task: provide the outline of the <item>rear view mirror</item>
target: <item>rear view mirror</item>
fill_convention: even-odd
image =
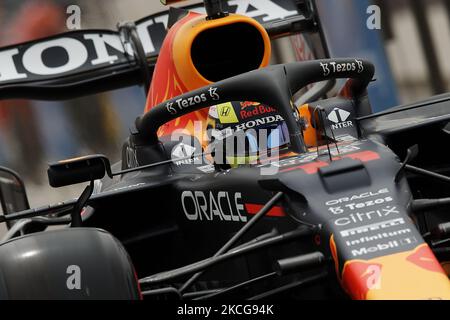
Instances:
[[[0,167],[0,199],[3,212],[4,215],[26,210],[30,208],[26,191],[24,183],[21,177],[17,173],[10,169],[4,167]]]
[[[92,155],[88,156],[64,160],[49,165],[48,174],[49,182],[52,187],[59,187],[71,185],[84,182],[87,182],[103,178],[106,172],[112,178],[110,163],[107,157],[103,155]]]

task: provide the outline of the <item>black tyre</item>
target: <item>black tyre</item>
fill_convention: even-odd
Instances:
[[[0,245],[0,299],[125,299],[132,300],[140,298],[139,288],[133,267],[128,255],[122,245],[110,234],[102,230],[91,228],[71,228],[37,233],[10,240]]]

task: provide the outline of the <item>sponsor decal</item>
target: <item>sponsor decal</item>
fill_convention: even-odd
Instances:
[[[223,140],[234,135],[237,131],[244,131],[249,129],[253,129],[260,126],[273,124],[284,120],[282,117],[278,115],[274,116],[270,116],[259,119],[252,120],[235,126],[234,128],[228,127],[222,130],[213,129],[209,132],[213,138],[219,140]]]
[[[82,71],[89,69],[96,69],[101,66],[115,63],[126,62],[129,58],[133,56],[133,51],[128,47],[124,47],[118,35],[112,32],[100,32],[87,31],[85,32],[76,32],[56,38],[28,43],[17,48],[7,49],[0,52],[0,83],[18,80],[35,80],[68,73],[75,70]],[[56,59],[61,56],[65,56],[67,59]]]
[[[214,101],[220,100],[220,97],[218,93],[217,92],[217,88],[213,87],[211,87],[208,89],[209,95],[212,99]]]
[[[259,102],[243,101],[245,102],[240,102],[241,106],[242,111],[243,110],[250,107],[255,107],[260,105],[260,103]]]
[[[373,200],[369,200],[364,202],[358,203],[353,203],[347,204],[344,206],[348,208],[351,210],[359,209],[363,208],[377,205],[393,201],[393,198],[390,196],[387,197]]]
[[[362,73],[364,70],[364,66],[363,62],[357,59],[356,58],[353,62],[343,63],[334,62],[320,63],[320,65],[323,71],[323,75],[326,76],[333,74],[343,73],[348,72],[352,72],[356,71],[358,73]]]
[[[368,233],[375,231],[382,231],[382,230],[398,226],[405,224],[405,220],[403,218],[399,218],[397,219],[393,219],[377,223],[361,226],[354,228],[340,231],[340,235],[344,238],[346,237]]]
[[[216,119],[220,119],[219,118],[217,110],[217,106],[211,106],[209,109],[208,116],[212,118],[218,120]]]
[[[394,196],[390,195],[390,190],[387,188],[382,188],[378,190],[365,192],[327,201],[325,203],[328,210],[333,216],[330,222],[338,229],[336,241],[344,248],[348,249],[344,251],[346,254],[346,260],[357,259],[370,259],[382,255],[388,255],[395,252],[399,252],[411,249],[419,243],[420,236],[408,223],[406,219],[402,214],[400,207],[396,206]]]
[[[187,219],[191,221],[212,221],[217,220],[231,222],[247,222],[246,212],[242,200],[242,194],[238,192],[234,193],[233,192],[221,191],[215,192],[211,191],[207,192],[201,191],[184,191],[181,195],[181,201],[184,213]]]
[[[414,237],[405,237],[407,238],[402,238],[399,240],[392,240],[388,242],[380,243],[377,244],[373,246],[368,247],[364,247],[357,249],[353,249],[351,252],[353,257],[358,257],[365,256],[371,254],[378,253],[383,251],[395,249],[399,248],[403,246],[406,246],[414,244],[418,242],[416,238]]]
[[[216,108],[217,113],[219,120],[221,124],[227,124],[238,123],[239,121],[237,117],[233,106],[231,102],[227,102],[227,103],[217,105]]]
[[[333,122],[336,123],[338,123],[343,122],[347,120],[351,114],[350,112],[338,108],[334,108],[332,112],[328,115],[328,119]]]
[[[388,238],[392,238],[405,235],[411,233],[411,229],[407,228],[401,230],[378,233],[371,235],[364,236],[354,239],[350,240],[346,240],[345,244],[349,247],[366,244],[367,243],[382,240],[384,240]]]
[[[264,115],[264,114],[278,112],[275,108],[261,104],[257,104],[259,105],[253,105],[253,110],[248,110],[248,108],[245,109],[240,111],[240,116],[243,120],[254,117]]]
[[[330,127],[334,130],[346,128],[353,127],[353,122],[351,121],[347,121],[347,120],[351,115],[351,113],[342,109],[336,108],[335,108],[329,113],[328,118],[332,123],[335,123]]]
[[[180,98],[173,101],[173,100],[166,103],[166,109],[170,114],[175,115],[179,112],[190,107],[197,105],[201,103],[206,102],[209,100],[215,101],[221,99],[217,92],[217,88],[212,87],[208,89],[208,93],[203,93],[189,97],[185,98]]]
[[[396,206],[386,206],[386,207],[365,212],[352,213],[345,217],[339,218],[333,221],[336,226],[344,226],[372,221],[376,219],[388,217],[395,215],[400,214]]]
[[[173,149],[172,154],[172,158],[177,159],[183,158],[191,156],[195,154],[196,148],[189,145],[183,144],[185,143],[180,143]]]
[[[195,168],[204,173],[211,173],[215,171],[215,166],[205,159],[203,159],[203,154],[200,146],[199,148],[182,142],[174,146],[171,152],[171,157],[173,164],[177,166],[188,165],[195,165]]]
[[[272,116],[264,117],[262,118],[253,120],[237,125],[235,128],[236,131],[243,130],[251,129],[257,127],[264,125],[280,122],[285,120],[279,115],[276,115]]]
[[[206,102],[207,98],[205,93],[199,95],[197,95],[183,99],[178,99],[174,101],[176,102],[168,102],[166,105],[167,110],[172,114],[177,114],[179,110],[180,111],[189,107],[193,106],[202,102]]]
[[[337,207],[329,207],[331,208],[327,209],[335,215],[338,215],[344,213],[345,209],[354,210],[378,205],[393,201],[393,197],[389,196],[388,197],[371,200],[363,201],[365,202],[353,203],[345,204],[344,207],[339,206]]]
[[[325,204],[327,206],[332,206],[334,205],[346,203],[352,201],[373,197],[386,194],[390,192],[388,188],[383,188],[377,191],[373,191],[365,192],[363,193],[341,198],[327,201]]]
[[[197,156],[198,157],[193,157],[195,154],[197,149],[193,146],[182,143],[176,145],[172,150],[171,156],[174,161],[174,164],[178,166],[183,165],[196,163],[200,162],[200,158]],[[188,158],[191,157],[193,158]],[[179,159],[181,160],[176,160]]]

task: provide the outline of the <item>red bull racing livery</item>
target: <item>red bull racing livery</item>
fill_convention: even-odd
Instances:
[[[61,99],[140,83],[149,87],[145,111],[130,126],[130,133],[123,145],[121,161],[112,165],[104,155],[91,155],[50,164],[48,171],[50,186],[57,187],[89,182],[78,199],[31,210],[20,178],[14,171],[0,168],[7,177],[0,182],[4,214],[0,218],[10,228],[0,245],[0,298],[19,299],[65,298],[186,300],[245,299],[450,299],[449,264],[450,157],[442,151],[450,142],[448,131],[450,95],[444,95],[374,114],[367,91],[375,72],[372,62],[357,57],[315,60],[269,65],[271,38],[301,33],[321,34],[314,1],[261,1],[284,17],[274,20],[259,7],[264,18],[257,20],[232,12],[231,1],[205,0],[202,13],[172,8],[167,18],[169,30],[160,45],[157,62],[149,52],[156,49],[149,30],[156,20],[151,17],[135,24],[122,24],[118,32],[84,30],[1,49],[4,64],[0,65],[0,92],[3,98]],[[314,83],[346,79],[343,89],[333,95],[327,90],[303,99],[293,99]],[[54,67],[42,60],[63,50],[70,51],[65,65]],[[79,267],[86,281],[69,283],[65,275],[76,273]],[[30,66],[33,55],[47,74],[37,74]],[[67,291],[68,286],[85,289]],[[57,230],[47,227],[56,225],[64,226]],[[25,279],[33,279],[32,287]]]

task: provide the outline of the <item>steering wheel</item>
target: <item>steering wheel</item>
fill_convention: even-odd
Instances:
[[[306,151],[306,147],[303,137],[301,128],[297,123],[291,101],[292,95],[308,84],[331,79],[346,78],[351,78],[350,89],[353,97],[363,96],[374,74],[374,67],[372,63],[361,59],[347,59],[332,59],[301,62],[270,66],[266,68],[253,71],[223,80],[168,100],[154,107],[148,112],[136,120],[136,132],[134,138],[149,144],[158,144],[157,132],[160,126],[179,117],[206,107],[232,101],[256,101],[275,107],[285,121],[288,128],[292,152],[302,153]]]

